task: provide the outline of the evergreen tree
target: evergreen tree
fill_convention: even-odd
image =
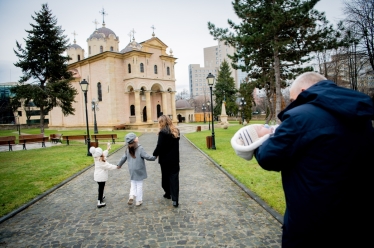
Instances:
[[[72,75],[67,68],[67,63],[70,58],[63,55],[68,45],[68,41],[60,26],[57,26],[57,20],[49,9],[47,4],[42,4],[42,9],[32,17],[36,24],[30,24],[33,30],[26,30],[28,36],[24,40],[26,44],[25,48],[17,41],[16,43],[18,51],[13,50],[19,59],[14,65],[22,69],[23,74],[19,81],[20,84],[11,90],[15,94],[13,107],[23,99],[26,103],[32,100],[36,106],[40,108],[40,117],[41,133],[44,133],[44,121],[45,115],[55,107],[61,107],[63,114],[66,115],[73,114],[75,109],[71,106],[77,93],[76,89],[71,85]]]
[[[215,98],[214,115],[217,116],[221,114],[223,100],[226,102],[226,112],[228,115],[237,114],[238,108],[235,102],[236,100],[236,95],[237,91],[235,85],[234,79],[231,76],[231,70],[226,60],[224,60],[221,64],[213,91]]]
[[[239,91],[240,97],[243,98],[246,103],[241,111],[241,115],[242,113],[245,118],[245,119],[248,123],[251,120],[252,116],[252,109],[253,105],[255,105],[253,94],[254,89],[256,84],[249,82],[248,79],[247,80],[241,83]]]
[[[306,69],[301,68],[303,64],[311,59],[311,52],[338,46],[336,39],[339,33],[335,33],[331,25],[327,25],[327,21],[323,13],[320,13],[313,8],[319,0],[234,0],[233,5],[235,12],[242,22],[237,24],[230,20],[227,21],[232,31],[226,28],[216,28],[215,25],[209,22],[208,27],[212,35],[217,39],[223,40],[237,49],[234,55],[229,57],[233,59],[233,67],[241,69],[245,71],[257,74],[258,78],[273,76],[275,80],[261,81],[261,83],[270,83],[274,82],[274,86],[276,94],[276,115],[281,111],[281,88],[287,79],[293,78],[295,73],[299,72]],[[242,60],[243,65],[239,64]],[[334,37],[330,34],[334,33]]]

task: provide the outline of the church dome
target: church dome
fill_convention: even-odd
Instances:
[[[74,43],[74,44],[71,45],[67,48],[70,49],[82,49],[80,46]]]
[[[125,53],[135,50],[141,50],[142,46],[142,45],[136,42],[134,38],[133,41],[128,44],[125,48],[120,51],[120,53]]]
[[[104,26],[102,27],[97,29],[90,35],[89,40],[95,38],[99,39],[102,38],[107,38],[111,35],[112,35],[116,38],[114,39],[118,39],[118,38],[114,32],[110,29]]]

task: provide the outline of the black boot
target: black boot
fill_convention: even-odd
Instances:
[[[171,199],[171,198],[170,194],[166,194],[166,193],[162,196],[167,199]]]

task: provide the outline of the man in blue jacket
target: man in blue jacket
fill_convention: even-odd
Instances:
[[[282,121],[272,136],[256,149],[254,154],[260,166],[265,170],[281,172],[283,186],[286,202],[286,209],[284,219],[282,242],[282,247],[367,247],[369,240],[368,226],[372,226],[372,213],[369,208],[372,194],[372,177],[369,171],[373,171],[374,139],[374,130],[372,124],[374,117],[374,110],[373,103],[369,96],[362,93],[338,86],[333,82],[314,72],[308,72],[299,76],[290,87],[290,94],[291,104],[277,116]]]

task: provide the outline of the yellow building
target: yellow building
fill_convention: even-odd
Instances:
[[[91,128],[94,124],[94,113],[91,109],[91,100],[98,100],[98,108],[96,112],[97,125],[99,129],[111,129],[115,126],[124,126],[128,128],[137,129],[141,127],[149,127],[157,125],[157,118],[162,113],[171,117],[174,123],[178,121],[176,113],[175,100],[175,69],[176,59],[173,55],[171,48],[167,54],[168,46],[153,34],[151,38],[138,44],[133,37],[131,42],[123,49],[119,51],[119,37],[103,23],[102,27],[95,30],[87,40],[88,52],[88,58],[84,58],[84,50],[75,43],[68,48],[67,53],[72,59],[68,67],[73,73],[74,78],[72,85],[78,90],[74,105],[75,115],[64,116],[60,108],[54,108],[50,113],[49,128],[75,128],[86,127],[85,99],[79,83],[85,79],[89,84],[87,95],[88,121]]]

